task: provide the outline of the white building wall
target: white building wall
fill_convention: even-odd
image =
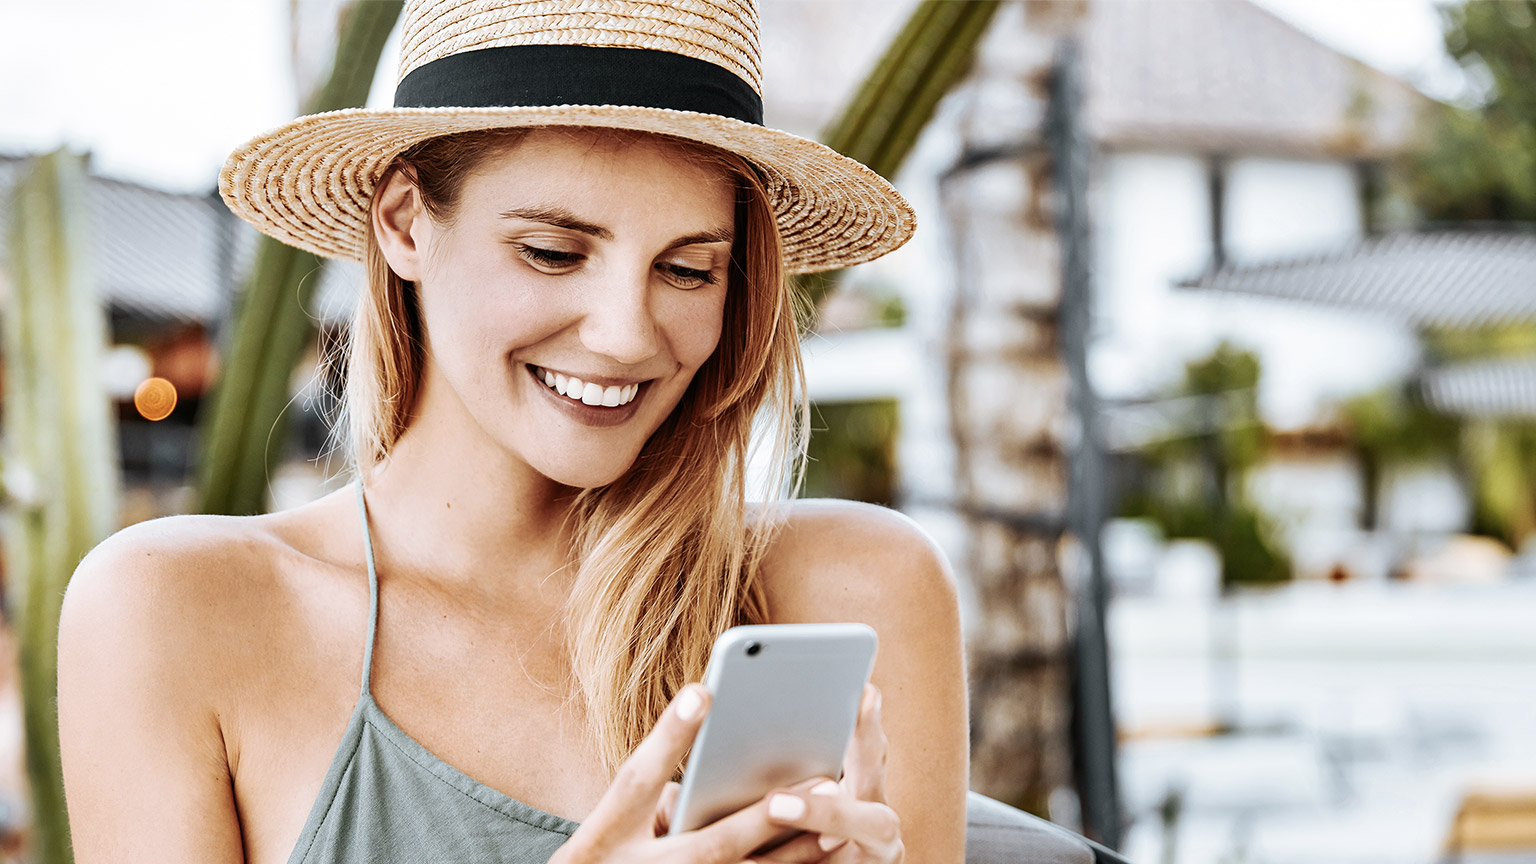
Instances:
[[[1180,380],[1184,360],[1209,351],[1211,325],[1208,302],[1189,303],[1189,298],[1175,295],[1173,283],[1200,271],[1209,259],[1210,216],[1204,162],[1190,153],[1105,153],[1099,162],[1093,197],[1095,284],[1094,341],[1090,358],[1090,373],[1098,393],[1108,398],[1136,397],[1166,389]]]
[[[1121,152],[1103,155],[1096,194],[1097,336],[1091,365],[1096,386],[1108,398],[1150,395],[1178,383],[1187,362],[1207,354],[1224,338],[1258,353],[1263,367],[1259,405],[1267,422],[1279,428],[1302,428],[1325,419],[1330,402],[1381,387],[1406,376],[1418,362],[1418,340],[1407,325],[1368,313],[1277,300],[1190,292],[1174,285],[1208,267],[1211,255],[1209,182],[1203,158],[1194,154]],[[1347,163],[1272,159],[1235,159],[1227,167],[1224,232],[1228,256],[1235,261],[1267,261],[1334,250],[1359,238],[1362,222],[1353,169]]]
[[[1259,352],[1263,365],[1259,404],[1266,419],[1279,428],[1300,428],[1321,420],[1330,402],[1381,387],[1406,377],[1418,362],[1418,339],[1407,325],[1370,313],[1258,298],[1216,297],[1217,332]],[[1234,160],[1227,168],[1224,228],[1229,259],[1239,263],[1267,261],[1332,251],[1361,238],[1363,222],[1354,169],[1348,163],[1254,158]]]
[[[1224,229],[1228,259],[1240,263],[1269,261],[1282,256],[1302,255],[1331,249],[1360,236],[1363,222],[1353,167],[1346,163],[1335,162],[1247,158],[1233,160],[1227,165]]]

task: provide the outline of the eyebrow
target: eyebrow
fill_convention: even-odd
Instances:
[[[544,223],[590,235],[605,240],[612,240],[614,236],[611,230],[602,226],[583,220],[566,210],[558,208],[534,207],[530,208],[515,208],[503,211],[498,215],[502,218],[521,219]]]
[[[549,207],[510,208],[497,214],[502,218],[519,219],[543,223],[589,235],[605,240],[614,240],[614,234],[609,228],[581,219],[566,209]],[[683,236],[671,242],[666,248],[671,249],[696,244],[734,242],[734,232],[731,228],[722,227]]]
[[[718,228],[696,233],[678,238],[668,245],[667,249],[671,249],[695,244],[716,243],[729,243],[734,241],[734,231],[729,228]]]

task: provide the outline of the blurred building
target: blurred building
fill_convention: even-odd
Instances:
[[[88,191],[93,258],[90,263],[110,328],[103,379],[116,406],[121,462],[125,480],[123,521],[130,522],[181,511],[190,506],[189,492],[197,449],[196,422],[203,401],[218,374],[216,343],[241,277],[251,263],[255,233],[231,215],[217,196],[172,193],[110,178],[92,177]],[[134,393],[150,377],[162,378],[175,388],[175,407],[166,415],[151,420],[135,407]],[[4,201],[28,164],[24,155],[4,155],[0,157],[0,201]],[[0,236],[8,236],[9,208],[0,206]],[[0,246],[0,285],[4,284],[6,248]]]
[[[1404,225],[1412,215],[1386,191],[1385,165],[1412,142],[1417,114],[1432,103],[1409,85],[1340,54],[1245,0],[1121,2],[1087,2],[1082,38],[1088,88],[1095,307],[1088,365],[1094,387],[1108,402],[1108,443],[1126,452],[1200,429],[1202,408],[1169,400],[1188,364],[1226,341],[1252,349],[1263,367],[1256,407],[1272,435],[1268,454],[1246,477],[1247,494],[1280,524],[1296,573],[1321,578],[1270,593],[1223,595],[1220,560],[1209,542],[1165,539],[1142,523],[1113,523],[1106,539],[1107,567],[1120,580],[1109,623],[1122,797],[1132,859],[1176,861],[1434,861],[1446,850],[1478,788],[1530,785],[1536,754],[1520,730],[1536,720],[1536,695],[1511,685],[1536,671],[1528,585],[1504,579],[1506,553],[1496,543],[1456,538],[1472,517],[1466,479],[1451,466],[1432,462],[1367,471],[1334,407],[1341,399],[1413,379],[1425,359],[1414,322],[1365,308],[1179,287],[1204,272],[1307,257],[1349,257],[1375,234]],[[961,119],[985,116],[999,145],[1038,141],[1039,100],[972,81],[944,105],[896,182],[924,219],[910,247],[856,271],[807,346],[812,399],[845,405],[895,401],[896,500],[964,562],[966,533],[949,507],[957,491],[943,371],[948,304],[957,291],[986,289],[960,282],[939,184],[960,157]],[[999,183],[973,190],[997,218],[972,218],[971,252],[1016,280],[1061,266],[1010,223],[1031,206],[1026,187]],[[1440,403],[1518,404],[1502,366],[1425,379]],[[998,27],[986,47],[991,62],[1021,70],[1034,47]],[[998,393],[1018,414],[1039,415],[1056,393]],[[904,310],[900,326],[874,326],[892,289]],[[1423,581],[1388,582],[1394,571]]]
[[[1430,100],[1407,84],[1338,53],[1246,0],[1172,3],[1089,2],[1082,35],[1087,84],[1086,121],[1096,154],[1091,175],[1095,298],[1088,371],[1099,396],[1113,403],[1160,399],[1177,384],[1185,365],[1225,340],[1255,350],[1264,369],[1258,396],[1262,419],[1271,427],[1298,433],[1272,470],[1328,479],[1308,484],[1318,496],[1304,508],[1334,525],[1354,525],[1365,495],[1348,453],[1305,431],[1330,424],[1333,400],[1409,377],[1421,359],[1414,328],[1367,312],[1310,307],[1285,300],[1182,290],[1177,284],[1212,267],[1343,248],[1380,226],[1405,218],[1385,190],[1386,162],[1410,143],[1418,113]],[[855,272],[844,297],[834,298],[808,348],[812,399],[845,405],[895,402],[895,497],[941,537],[957,537],[940,504],[954,498],[942,375],[937,362],[955,270],[937,185],[958,157],[958,117],[971,110],[991,117],[999,141],[1026,136],[1038,109],[985,89],[972,88],[945,103],[897,181],[925,219],[910,247]],[[1014,239],[1008,219],[999,218],[979,242],[1001,271],[1039,267],[1039,253]],[[893,294],[904,313],[900,327],[875,327]],[[1018,210],[1007,189],[994,189],[999,212]],[[1133,434],[1118,446],[1132,448],[1147,441]]]

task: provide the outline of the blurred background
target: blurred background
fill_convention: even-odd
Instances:
[[[815,423],[805,494],[863,499],[906,511],[941,541],[960,576],[971,666],[973,787],[1108,843],[1138,862],[1536,862],[1536,220],[1536,2],[1517,0],[1432,4],[1426,0],[762,0],[767,123],[833,144],[889,176],[919,211],[918,237],[888,259],[801,284],[819,301],[805,340]],[[346,481],[326,423],[339,383],[321,359],[343,334],[361,271],[266,245],[212,191],[222,159],[248,137],[306,111],[391,101],[398,4],[376,0],[5,1],[0,6],[0,315],[4,316],[5,643],[0,653],[0,861],[63,861],[50,697],[56,597],[81,553],[118,526],[175,512],[252,512],[302,503]]]

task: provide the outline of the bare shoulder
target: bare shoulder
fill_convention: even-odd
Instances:
[[[105,652],[115,639],[116,649],[144,662],[164,662],[163,670],[213,683],[233,681],[229,674],[254,657],[251,647],[278,633],[305,587],[317,588],[314,574],[325,569],[306,565],[324,563],[338,553],[326,548],[326,540],[344,540],[334,526],[347,515],[345,501],[332,496],[296,510],[260,516],[177,515],[128,526],[102,542],[80,562],[66,589],[60,624],[60,651],[75,648]]]
[[[107,539],[81,561],[67,589],[58,627],[58,711],[63,774],[77,862],[240,861],[240,840],[224,726],[231,675],[231,645],[240,644],[241,608],[256,608],[247,594],[263,580],[248,578],[259,571],[253,520],[230,517],[180,516],[130,526]],[[144,832],[143,825],[160,825],[169,830]]]
[[[885,799],[899,816],[908,861],[959,861],[963,857],[968,740],[966,674],[955,577],[939,548],[914,521],[892,510],[849,501],[798,501],[782,509],[762,567],[770,621],[774,623],[857,621],[871,626],[878,634],[879,646],[871,679],[882,695],[877,726],[886,739]]]
[[[216,662],[221,623],[228,623],[226,614],[245,605],[262,580],[250,578],[262,571],[261,533],[248,517],[172,516],[128,526],[99,544],[80,562],[66,590],[60,621],[60,651],[112,652],[119,662],[151,662],[153,653],[165,652],[165,661],[189,666],[182,672],[193,673]]]
[[[239,584],[260,564],[260,533],[249,517],[179,515],[147,521],[124,528],[100,543],[81,561],[69,583],[65,598],[65,615],[88,615],[102,607],[122,613],[167,613],[192,608],[205,612],[231,587]]]
[[[779,509],[776,528],[762,565],[773,620],[867,620],[932,612],[946,616],[956,605],[954,574],[940,549],[914,521],[891,509],[857,502],[819,499],[790,502]]]

